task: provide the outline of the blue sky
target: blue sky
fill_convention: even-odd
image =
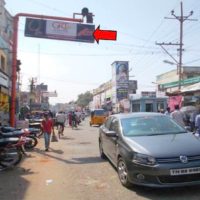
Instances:
[[[180,15],[180,0],[122,0],[117,1],[115,0],[78,0],[74,1],[64,0],[5,0],[8,11],[13,15],[21,12],[46,15],[66,17],[72,17],[74,12],[81,12],[83,7],[88,7],[90,11],[95,15],[94,20],[95,26],[101,25],[101,29],[117,30],[117,42],[104,41],[100,41],[100,44],[90,44],[74,42],[53,40],[40,39],[24,37],[24,18],[20,18],[19,26],[18,57],[22,63],[22,88],[27,91],[30,77],[37,77],[37,83],[44,83],[49,85],[49,91],[58,91],[58,98],[50,98],[50,103],[54,104],[58,102],[62,103],[77,99],[77,95],[96,88],[101,84],[111,79],[111,64],[116,60],[121,60],[128,61],[132,70],[130,73],[138,83],[139,91],[155,90],[155,84],[151,83],[156,81],[156,76],[160,74],[176,68],[176,66],[163,63],[163,59],[172,61],[171,58],[154,42],[179,42],[179,24],[178,20],[174,20],[164,19],[164,17],[171,17],[171,10],[174,10],[176,15]],[[200,29],[200,0],[183,0],[184,14],[188,15],[192,9],[194,13],[192,17],[199,21],[184,21],[184,44],[183,65],[200,66],[200,39],[199,35]],[[176,47],[168,47],[169,52],[178,60]]]

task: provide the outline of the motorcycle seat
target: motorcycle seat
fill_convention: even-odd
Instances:
[[[21,136],[23,133],[22,132],[18,132],[14,131],[16,132],[8,132],[6,133],[2,132],[1,131],[0,136],[4,138],[17,137]]]
[[[15,144],[20,140],[17,138],[3,138],[1,139],[0,140],[0,147],[3,147],[8,145],[9,144]]]

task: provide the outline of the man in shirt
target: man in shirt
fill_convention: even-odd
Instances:
[[[185,118],[184,113],[179,110],[179,105],[175,105],[175,110],[170,114],[171,118],[175,120],[178,124],[184,127],[185,125]]]
[[[57,112],[56,118],[57,128],[60,124],[61,128],[62,131],[61,134],[63,134],[65,124],[66,118],[65,113],[61,111],[58,113]]]
[[[196,131],[200,136],[200,114],[197,114],[195,118],[195,125]]]
[[[55,134],[54,129],[54,127],[53,120],[50,118],[48,113],[45,113],[44,116],[44,118],[41,124],[42,131],[44,135],[45,147],[45,151],[48,151],[49,149],[51,135],[52,131],[54,135]]]

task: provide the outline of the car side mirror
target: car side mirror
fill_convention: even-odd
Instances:
[[[115,131],[111,131],[109,130],[105,132],[106,136],[111,137],[117,137],[117,133]]]

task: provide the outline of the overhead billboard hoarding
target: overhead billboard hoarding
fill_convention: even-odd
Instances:
[[[95,25],[87,24],[74,23],[70,22],[54,20],[49,20],[30,18],[26,18],[25,32],[25,36],[30,37],[44,38],[51,39],[64,40],[81,42],[94,43],[94,40],[93,33],[95,29]]]
[[[113,68],[113,75],[112,79],[113,85],[116,91],[115,90],[117,100],[120,101],[128,98],[129,80],[129,65],[128,61],[116,61],[112,64]]]

